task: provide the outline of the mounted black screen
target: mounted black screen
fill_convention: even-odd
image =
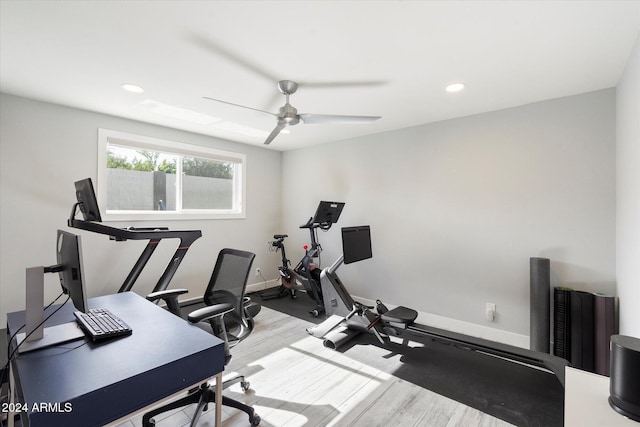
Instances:
[[[79,204],[79,207],[85,221],[92,221],[101,222],[101,216],[91,178],[87,178],[80,181],[75,182],[76,198]]]
[[[346,227],[342,228],[342,237],[343,249],[344,263],[347,264],[367,259],[372,257],[371,237],[370,232],[370,226],[366,226]]]
[[[344,207],[345,203],[341,202],[337,202],[321,201],[319,204],[313,219],[313,224],[329,225],[337,222]]]

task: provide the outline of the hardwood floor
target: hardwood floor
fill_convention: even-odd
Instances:
[[[232,349],[233,358],[225,371],[225,377],[238,373],[244,374],[250,382],[251,390],[245,394],[237,384],[224,391],[225,395],[252,405],[261,418],[263,427],[276,426],[402,426],[507,426],[512,425],[491,416],[354,360],[341,353],[323,347],[322,341],[308,335],[305,329],[313,324],[264,307],[256,319],[256,328],[248,338]],[[193,406],[156,417],[156,427],[181,427],[189,424]],[[224,407],[223,422],[224,427],[250,426],[246,413]],[[212,427],[214,423],[212,408],[200,418],[199,427]],[[141,426],[140,416],[117,427]]]

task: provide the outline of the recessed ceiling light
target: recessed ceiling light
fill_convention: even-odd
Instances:
[[[133,84],[131,84],[125,83],[121,85],[122,89],[133,93],[137,93],[139,94],[144,92],[144,89],[140,86]]]
[[[446,87],[446,91],[449,92],[458,92],[464,89],[465,87],[466,86],[462,83],[452,83],[454,84],[450,84]]]

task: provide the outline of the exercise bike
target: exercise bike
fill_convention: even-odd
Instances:
[[[300,226],[301,229],[309,229],[311,245],[304,245],[305,254],[294,268],[290,268],[291,263],[286,255],[284,240],[289,236],[285,234],[277,234],[273,236],[275,240],[269,242],[270,248],[281,252],[281,264],[278,268],[281,283],[275,291],[263,292],[260,296],[265,300],[287,296],[296,299],[298,290],[302,290],[315,302],[315,306],[309,313],[316,317],[325,312],[320,281],[320,268],[315,262],[316,257],[319,260],[322,249],[318,242],[317,233],[318,228],[324,231],[329,230],[333,224],[337,222],[344,206],[343,202],[333,202],[321,201],[314,216],[310,218],[306,223]]]

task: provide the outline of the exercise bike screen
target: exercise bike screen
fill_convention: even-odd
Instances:
[[[372,257],[371,237],[370,232],[370,226],[366,226],[346,227],[342,228],[342,237],[343,249],[344,263],[347,264],[367,259]]]

